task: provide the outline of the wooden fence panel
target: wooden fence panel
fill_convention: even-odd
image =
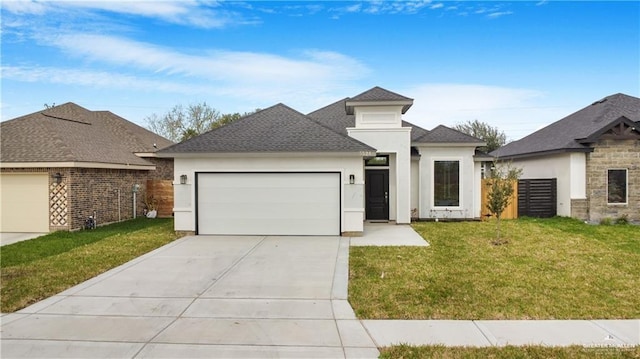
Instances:
[[[513,181],[514,191],[513,195],[510,200],[509,204],[502,214],[500,219],[514,219],[518,218],[518,181]],[[488,195],[490,188],[490,179],[483,179],[481,182],[481,214],[483,221],[491,217],[491,215],[487,208],[488,199]]]
[[[523,179],[519,180],[518,199],[518,209],[520,216],[538,217],[541,218],[552,217],[557,214],[557,180],[554,178],[546,179]]]
[[[173,214],[174,200],[174,196],[172,180],[147,180],[147,191],[149,196],[153,196],[153,198],[157,200],[158,206],[158,217],[171,217]]]

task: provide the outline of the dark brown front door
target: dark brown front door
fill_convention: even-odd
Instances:
[[[385,170],[366,170],[365,175],[365,185],[366,215],[366,219],[371,220],[389,220],[389,172],[386,168]]]

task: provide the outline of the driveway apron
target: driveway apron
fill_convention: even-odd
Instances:
[[[157,357],[186,358],[209,357],[232,358],[274,357],[291,358],[343,358],[378,357],[378,351],[346,300],[348,273],[348,238],[327,237],[191,236],[174,242],[50,298],[15,313],[2,315],[2,357],[55,357],[152,358]]]

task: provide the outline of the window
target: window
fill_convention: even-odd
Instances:
[[[434,206],[444,207],[449,206],[456,207],[460,206],[460,192],[459,161],[434,161]]]
[[[608,204],[627,204],[627,169],[609,169],[607,176],[607,200]]]
[[[365,160],[365,166],[389,166],[389,156],[387,155],[376,155],[378,156],[368,159]]]

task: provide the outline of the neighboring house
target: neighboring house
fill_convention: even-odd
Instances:
[[[545,178],[555,178],[557,183],[557,214],[597,222],[604,218],[616,218],[625,215],[631,220],[640,221],[640,99],[622,94],[614,94],[594,103],[520,140],[512,142],[491,153],[502,160],[511,160],[515,166],[523,169],[522,179]]]
[[[413,99],[376,87],[352,98],[346,98],[306,115],[281,104],[265,109],[224,126],[158,152],[158,156],[174,158],[175,230],[201,234],[274,235],[354,235],[363,233],[363,221],[394,221],[399,224],[410,223],[412,217],[429,218],[476,218],[480,216],[480,163],[474,160],[475,148],[484,144],[481,140],[442,126],[429,131],[403,121],[401,116],[413,105]]]
[[[99,224],[132,218],[133,214],[133,185],[141,185],[137,197],[137,213],[141,215],[147,179],[173,179],[173,160],[157,158],[154,152],[174,143],[108,111],[91,111],[72,103],[68,103],[1,123],[0,188],[1,193],[0,232],[48,232],[58,230],[70,230],[82,228],[87,217],[95,214]]]

